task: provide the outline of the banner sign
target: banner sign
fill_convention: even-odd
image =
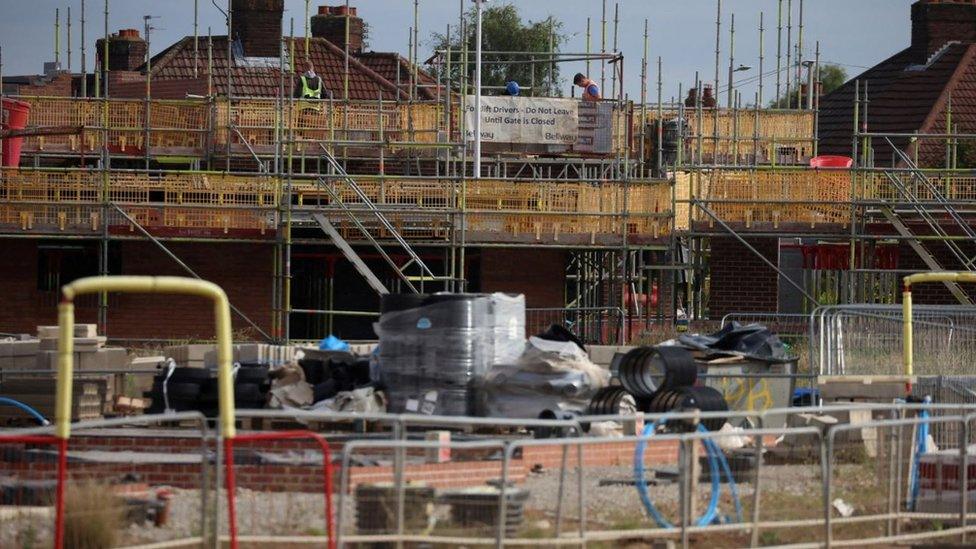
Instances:
[[[481,137],[483,142],[527,144],[553,144],[572,145],[577,142],[579,121],[578,108],[579,102],[571,99],[560,99],[502,96],[483,96],[481,112]],[[474,110],[474,96],[467,96],[465,108],[465,134],[468,141],[474,140],[475,115]]]

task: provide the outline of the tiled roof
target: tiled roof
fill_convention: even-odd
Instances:
[[[393,99],[399,90],[396,84],[396,64],[408,65],[397,53],[365,53],[349,57],[349,98],[355,100]],[[343,97],[345,62],[343,50],[323,38],[310,38],[309,43],[309,57],[327,89],[338,98]],[[251,67],[235,66],[232,70],[231,92],[235,97],[265,97],[278,95],[280,86],[280,72],[277,67]],[[153,79],[192,79],[194,62],[193,37],[186,37],[155,56],[152,61]],[[219,95],[227,94],[227,36],[212,37],[214,92]],[[199,38],[197,64],[199,76],[205,78],[208,70],[208,50],[206,38]],[[404,67],[399,88],[400,98],[406,98],[409,93],[407,75],[410,69]],[[294,49],[298,60],[304,59],[304,38],[295,38]],[[285,79],[286,94],[290,94],[297,78],[297,73]],[[421,88],[420,97],[431,100],[435,95],[433,89]],[[430,77],[421,71],[421,82],[434,82]],[[296,62],[296,69],[302,71],[302,62]]]
[[[867,127],[869,132],[892,133],[907,133],[933,131],[944,110],[945,102],[951,93],[953,102],[953,120],[960,123],[961,128],[973,123],[972,129],[976,129],[976,112],[959,112],[957,117],[956,108],[971,110],[976,99],[973,65],[973,45],[956,43],[949,45],[927,65],[917,66],[917,55],[910,49],[903,50],[853,79],[822,99],[819,118],[819,154],[850,155],[854,113],[854,96],[855,82],[860,82],[862,97],[866,86],[868,95],[867,114]],[[892,164],[893,152],[884,140],[874,139],[875,165],[886,166]],[[908,139],[893,140],[897,147],[904,149],[909,145]]]
[[[365,52],[357,56],[358,60],[390,82],[400,82],[402,86],[411,81],[412,75],[411,65],[408,60],[396,53],[376,52]],[[418,93],[424,98],[433,98],[436,92],[437,81],[421,69],[418,73],[419,88]]]

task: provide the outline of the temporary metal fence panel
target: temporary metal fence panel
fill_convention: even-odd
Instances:
[[[202,415],[192,412],[177,413],[76,423],[70,439],[59,439],[49,434],[55,427],[24,429],[0,434],[0,468],[4,473],[0,501],[0,546],[110,547],[152,543],[201,544],[215,528],[211,518],[214,476],[211,448],[213,442]],[[67,461],[63,486],[56,477],[62,447]],[[64,499],[64,513],[60,518],[56,515],[55,499],[62,495]],[[59,539],[54,531],[58,520],[63,524],[63,536]],[[188,427],[180,430],[157,428],[182,423]]]
[[[432,542],[436,543],[484,545],[494,543],[497,518],[497,486],[493,489],[487,482],[493,479],[504,479],[502,453],[505,442],[498,440],[467,442],[443,441],[351,441],[343,446],[338,504],[340,545],[349,543]]]
[[[623,344],[625,314],[624,310],[618,307],[577,307],[573,308],[526,308],[526,332],[531,335],[543,332],[553,325],[563,326],[571,331],[585,343],[603,345]]]
[[[334,478],[332,457],[329,444],[323,436],[309,431],[246,432],[223,440],[223,453],[227,475],[227,539],[232,543],[252,543],[273,545],[279,543],[309,543],[334,549],[336,545],[335,510],[333,506]]]
[[[933,505],[930,499],[932,489],[949,480],[934,478],[931,466],[926,474],[920,474],[920,464],[934,454],[959,456],[965,452],[965,445],[951,445],[935,449],[926,437],[928,428],[939,425],[962,430],[966,424],[962,416],[926,417],[922,416],[835,426],[827,433],[827,448],[823,541],[829,546],[860,546],[875,544],[954,539],[964,531],[959,524],[962,509],[959,502],[965,499],[965,489],[961,489],[955,505]],[[955,482],[956,490],[966,484]],[[958,467],[952,474],[958,474]]]
[[[0,547],[23,547],[34,546],[57,547],[56,521],[64,519],[56,516],[55,498],[64,493],[58,491],[57,465],[59,454],[64,452],[64,441],[48,434],[18,434],[2,433],[0,437],[0,469],[3,473],[0,487]]]
[[[972,529],[971,472],[966,442],[976,421],[975,406],[908,404],[856,404],[725,414],[733,424],[751,423],[759,428],[688,433],[693,423],[723,414],[676,413],[663,416],[586,416],[564,421],[525,420],[524,425],[549,428],[549,439],[520,436],[455,434],[452,441],[438,429],[473,431],[490,425],[518,427],[520,420],[365,414],[394,428],[379,440],[356,434],[343,445],[335,486],[329,486],[331,461],[323,437],[306,432],[241,432],[233,446],[216,443],[198,413],[169,414],[74,424],[67,495],[98,492],[101,506],[67,505],[66,530],[114,523],[119,544],[209,544],[217,531],[226,541],[230,527],[219,484],[226,449],[232,451],[236,490],[232,491],[239,542],[258,544],[326,545],[334,531],[337,544],[384,543],[470,545],[558,545],[671,539],[685,546],[732,543],[738,546],[798,544],[848,546],[928,540],[954,540]],[[5,468],[21,478],[54,474],[47,427],[0,436]],[[4,509],[3,546],[50,542],[54,516],[21,504],[16,510]],[[245,421],[293,418],[346,421],[357,415],[254,410]],[[128,523],[137,512],[169,510],[162,524]],[[138,492],[153,494],[157,507],[120,503]],[[786,428],[762,428],[768,417],[789,414]],[[639,436],[610,436],[608,420]],[[669,434],[643,429],[667,422]],[[183,429],[157,429],[176,423],[184,423]],[[416,440],[416,430],[425,432],[428,440]],[[590,436],[575,436],[588,426]]]
[[[897,375],[902,374],[902,313],[899,305],[872,305],[857,304],[820,307],[810,314],[809,329],[810,359],[821,375]],[[976,308],[965,306],[922,306],[913,308],[915,374],[921,376],[970,374],[976,357]]]

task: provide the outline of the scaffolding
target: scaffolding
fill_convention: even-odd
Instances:
[[[800,297],[802,309],[778,313],[810,312],[820,305],[851,303],[896,303],[900,276],[920,271],[898,265],[898,245],[905,242],[920,259],[924,271],[973,270],[975,259],[968,245],[976,235],[970,224],[976,203],[972,172],[959,165],[959,144],[976,136],[957,132],[900,134],[869,131],[867,86],[856,85],[852,143],[853,166],[849,169],[816,169],[804,165],[817,152],[819,106],[803,111],[705,109],[699,97],[693,106],[675,105],[670,123],[677,129],[679,148],[672,156],[675,182],[675,235],[687,241],[687,268],[698,283],[686,285],[683,297],[693,318],[708,318],[708,269],[711,238],[733,238],[775,271],[781,285],[789,285]],[[750,243],[755,239],[779,239],[802,249],[803,264],[801,277],[785,272],[777,257],[768,257]],[[946,283],[947,292],[962,305],[972,305],[971,296],[956,284]],[[943,115],[951,129],[951,99]],[[889,166],[877,166],[876,156],[890,158]]]
[[[250,323],[269,339],[282,342],[290,337],[290,323],[296,315],[319,318],[327,328],[337,316],[372,315],[376,312],[293,306],[291,260],[295,246],[336,246],[377,291],[466,291],[466,251],[477,248],[552,248],[568,251],[568,270],[587,254],[614,255],[611,285],[626,285],[631,293],[649,294],[653,279],[643,270],[646,263],[666,252],[673,224],[671,183],[663,178],[649,177],[634,153],[634,104],[623,99],[623,56],[617,52],[567,53],[485,52],[534,65],[580,60],[609,62],[621,92],[605,103],[611,121],[607,152],[596,154],[570,149],[553,154],[499,153],[484,156],[482,177],[474,178],[462,114],[469,82],[449,82],[448,70],[436,84],[437,99],[422,101],[416,91],[422,85],[416,65],[410,70],[409,93],[361,101],[330,98],[313,106],[291,97],[288,78],[297,40],[283,37],[278,98],[206,97],[174,101],[150,98],[135,99],[115,98],[102,85],[96,98],[19,97],[31,105],[33,133],[23,138],[24,167],[0,170],[0,225],[4,238],[88,240],[99,243],[99,274],[108,274],[110,242],[148,239],[193,276],[197,275],[170,249],[169,242],[235,242],[273,246],[272,321],[267,332]],[[618,289],[602,293],[600,301],[571,294],[567,283],[567,304],[581,314],[603,316],[629,298]],[[382,257],[393,276],[377,277],[358,255]],[[470,63],[468,51],[440,51],[434,63]],[[99,299],[99,323],[107,329],[109,300],[103,293]],[[645,323],[663,311],[639,310]],[[601,283],[584,277],[572,283],[579,287]],[[612,333],[615,340],[626,340],[627,326]]]
[[[589,26],[585,52],[485,52],[492,62],[516,62],[534,67],[569,62],[594,62],[611,68],[611,99],[599,102],[608,117],[607,149],[599,153],[571,146],[556,150],[510,147],[481,155],[481,173],[473,174],[472,151],[464,137],[470,51],[438,50],[428,62],[440,68],[435,79],[421,78],[417,57],[415,16],[406,82],[397,69],[396,91],[366,101],[350,100],[347,48],[342,93],[312,106],[291,96],[291,76],[303,39],[283,36],[278,64],[278,95],[260,98],[234,96],[228,64],[228,95],[213,96],[212,40],[207,39],[208,96],[175,101],[150,98],[132,99],[114,98],[104,84],[106,71],[96,71],[96,98],[19,97],[32,105],[32,134],[23,139],[24,168],[0,170],[0,238],[86,239],[99,244],[99,274],[108,274],[110,242],[148,239],[189,270],[167,247],[170,242],[240,242],[273,247],[272,319],[267,338],[287,341],[292,320],[327,331],[340,316],[374,316],[377,311],[337,309],[333,287],[301,290],[328,294],[325,307],[295,306],[292,258],[297,247],[335,247],[378,292],[468,290],[469,255],[473,249],[546,247],[566,251],[564,315],[602,341],[622,342],[657,323],[673,321],[681,308],[693,319],[708,318],[710,241],[717,237],[734,238],[781,275],[780,280],[802,294],[806,309],[826,301],[886,302],[897,289],[890,265],[878,259],[881,247],[907,241],[930,270],[974,267],[974,254],[962,241],[976,237],[966,220],[976,206],[976,179],[959,167],[959,141],[971,138],[953,127],[950,103],[943,135],[896,135],[868,132],[866,87],[856,93],[852,170],[815,170],[807,166],[818,153],[819,103],[801,91],[801,56],[787,37],[787,63],[781,67],[781,35],[777,40],[777,98],[784,70],[786,108],[765,108],[760,93],[746,106],[730,71],[725,107],[705,104],[705,84],[698,77],[687,102],[664,101],[661,57],[657,57],[656,101],[652,93],[646,20],[639,101],[624,98],[624,55],[608,50],[604,16],[600,52],[591,52]],[[777,257],[765,257],[749,242],[756,237],[846,244],[844,266],[829,276],[806,272],[796,281],[781,270]],[[718,6],[714,92],[718,93],[722,4]],[[98,320],[106,329],[109,301],[101,294]],[[919,168],[933,154],[945,160],[938,170]],[[893,159],[890,167],[875,166],[875,148]],[[819,44],[815,63],[806,65],[810,82],[819,75]],[[931,251],[933,244],[948,251],[952,265]],[[554,83],[534,79],[526,93]],[[961,303],[969,299],[959,288],[948,288]],[[433,90],[434,99],[421,99],[422,88]]]

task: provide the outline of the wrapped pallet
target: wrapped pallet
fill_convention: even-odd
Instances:
[[[386,387],[390,411],[394,413],[421,413],[439,415],[480,415],[478,390],[493,358],[494,335],[491,320],[491,301],[488,296],[476,294],[437,294],[428,296],[385,296],[382,316],[374,326],[380,340],[378,356],[381,380]]]

